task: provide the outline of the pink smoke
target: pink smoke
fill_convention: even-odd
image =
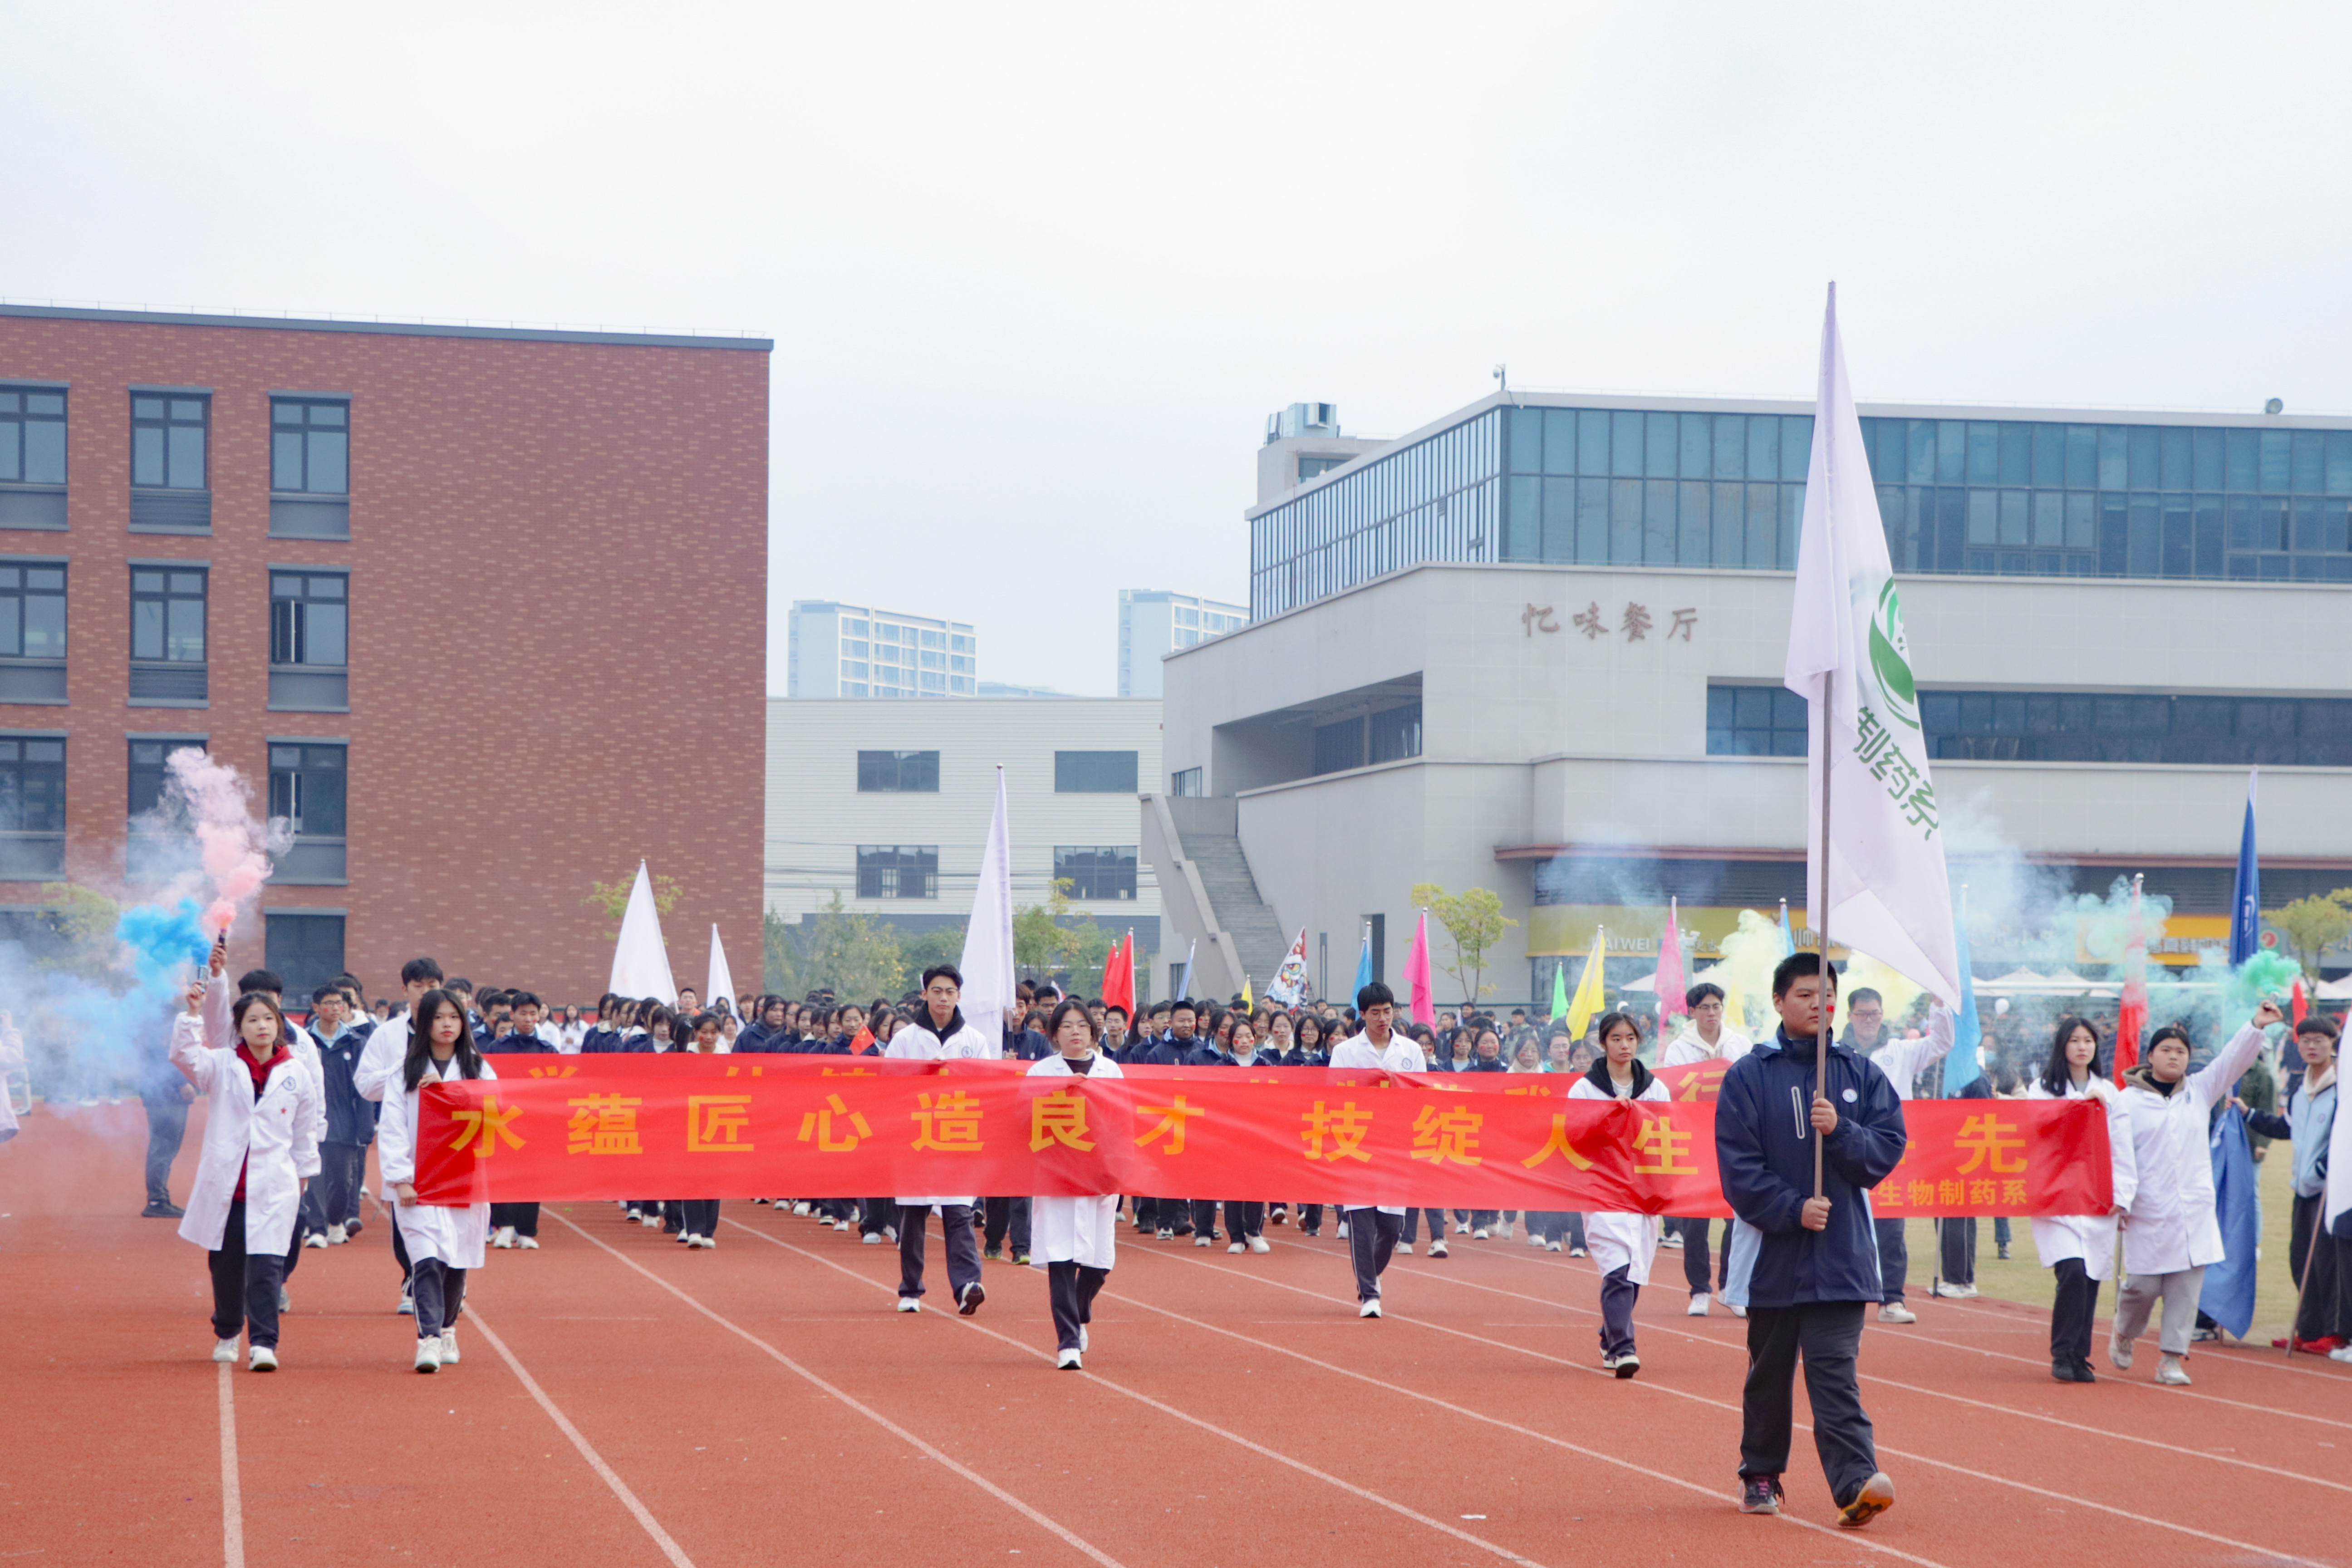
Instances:
[[[267,850],[267,826],[250,812],[250,790],[237,772],[193,746],[174,751],[168,759],[173,785],[185,801],[200,849],[202,866],[214,895],[200,921],[206,934],[216,936],[230,927],[244,906],[250,904],[273,870]]]

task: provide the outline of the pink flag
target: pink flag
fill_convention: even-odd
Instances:
[[[1403,973],[1410,989],[1410,1016],[1414,1023],[1433,1026],[1435,1020],[1428,942],[1426,910],[1421,914],[1416,933],[1407,955]]]
[[[1654,982],[1659,1000],[1659,1016],[1662,1026],[1668,1019],[1687,1011],[1685,1000],[1686,982],[1678,931],[1678,907],[1675,900],[1670,900],[1669,920],[1660,946],[1659,960]]]

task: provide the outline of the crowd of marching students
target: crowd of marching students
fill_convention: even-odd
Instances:
[[[1857,1525],[1892,1503],[1852,1374],[1864,1314],[1908,1324],[1902,1221],[1872,1219],[1866,1195],[1902,1155],[1903,1107],[1921,1076],[1955,1049],[1953,1015],[1935,1006],[1916,1029],[1888,1029],[1877,994],[1855,989],[1827,1058],[1817,1052],[1822,986],[1816,955],[1792,954],[1774,975],[1780,1030],[1754,1042],[1727,1022],[1719,988],[1693,986],[1680,1032],[1659,1047],[1642,1016],[1611,1011],[1576,1040],[1563,1028],[1470,1013],[1434,1030],[1404,1024],[1385,984],[1362,986],[1352,1009],[1216,1006],[1178,998],[1143,1014],[1025,984],[1005,1018],[966,1020],[955,968],[934,965],[916,993],[868,1007],[814,998],[601,999],[593,1020],[554,1019],[530,992],[474,990],[423,957],[404,966],[404,1006],[370,1015],[348,975],[313,990],[306,1025],[289,1020],[278,975],[253,970],[229,984],[219,943],[171,1031],[168,1058],[185,1089],[151,1096],[150,1207],[208,1253],[217,1361],[274,1370],[289,1279],[303,1253],[358,1236],[370,1142],[420,1373],[455,1364],[467,1278],[490,1248],[537,1248],[537,1204],[422,1205],[414,1189],[419,1093],[430,1080],[497,1078],[496,1058],[512,1054],[783,1053],[1024,1060],[1032,1075],[1119,1077],[1128,1067],[1331,1067],[1423,1073],[1566,1073],[1571,1099],[1665,1099],[1657,1067],[1723,1060],[1716,1121],[1718,1171],[1734,1213],[1716,1258],[1707,1221],[1626,1214],[1524,1214],[1341,1204],[1328,1217],[1348,1247],[1362,1318],[1381,1317],[1381,1275],[1426,1222],[1431,1258],[1466,1236],[1589,1255],[1601,1276],[1601,1364],[1622,1379],[1639,1372],[1633,1310],[1662,1246],[1681,1249],[1692,1316],[1718,1298],[1748,1325],[1743,1510],[1777,1511],[1788,1442],[1790,1381],[1802,1356],[1820,1447],[1846,1523]],[[2167,1025],[2116,1085],[2102,1075],[2102,1032],[2086,1017],[2060,1019],[2040,1068],[2014,1085],[1980,1073],[1962,1093],[2098,1100],[2108,1121],[2115,1203],[2109,1213],[2031,1220],[2040,1262],[2057,1277],[2050,1335],[2054,1379],[2088,1384],[2098,1293],[2123,1257],[2105,1359],[2124,1372],[2160,1308],[2157,1383],[2184,1384],[2204,1271],[2223,1260],[2208,1129],[2284,1018],[2267,1003],[2199,1067],[2189,1030]],[[898,1310],[921,1310],[930,1215],[940,1216],[951,1300],[967,1316],[984,1302],[983,1258],[1045,1265],[1059,1367],[1082,1370],[1093,1301],[1116,1261],[1117,1234],[1262,1255],[1270,1225],[1319,1237],[1332,1194],[1250,1198],[930,1194],[775,1199],[776,1205],[899,1250]],[[2288,1030],[2284,1110],[2252,1113],[2256,1131],[2293,1142],[2292,1275],[2299,1303],[2286,1345],[2352,1363],[2352,1240],[2322,1223],[2336,1090],[2337,1026],[2315,1014]],[[715,1247],[719,1202],[690,1198],[625,1203],[627,1217],[698,1250]],[[163,1189],[179,1138],[166,1110],[199,1090],[212,1097],[202,1156],[184,1211]],[[1945,1220],[1937,1294],[1973,1295],[1974,1221]],[[1811,1091],[1811,1123],[1769,1108]],[[1806,1197],[1818,1138],[1827,1186]]]

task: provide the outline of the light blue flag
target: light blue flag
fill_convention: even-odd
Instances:
[[[1945,1058],[1941,1091],[1944,1098],[1952,1098],[1983,1072],[1978,1058],[1982,1033],[1974,990],[1964,912],[1954,921],[1957,959],[1962,987],[1962,1003],[1955,1026],[1955,1044]]]
[[[1371,984],[1373,979],[1370,929],[1367,924],[1360,950],[1360,957],[1355,978],[1355,990],[1360,993],[1363,987]]]
[[[1193,939],[1188,946],[1187,957],[1175,986],[1175,998],[1181,999],[1190,997],[1194,958],[1197,952],[1197,939]]]
[[[1783,958],[1790,956],[1795,952],[1796,947],[1787,901],[1784,898],[1780,900],[1779,921]]]
[[[2218,1218],[2226,1253],[2222,1261],[2207,1268],[2198,1307],[2235,1336],[2242,1339],[2252,1325],[2256,1303],[2257,1258],[2262,1224],[2256,1174],[2250,1153],[2243,1116],[2234,1107],[2225,1106],[2213,1124],[2210,1145]]]

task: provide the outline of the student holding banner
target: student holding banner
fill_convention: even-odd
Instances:
[[[1356,1006],[1363,1023],[1362,1032],[1341,1042],[1331,1053],[1329,1066],[1334,1069],[1368,1069],[1392,1072],[1420,1072],[1425,1062],[1419,1045],[1391,1030],[1396,1007],[1393,994],[1383,983],[1372,981],[1359,989]],[[1339,1208],[1342,1231],[1347,1235],[1360,1302],[1360,1318],[1377,1319],[1382,1315],[1380,1279],[1402,1239],[1405,1210],[1402,1206],[1343,1205]]]
[[[1641,1366],[1633,1334],[1633,1313],[1642,1286],[1647,1283],[1661,1234],[1659,1217],[1651,1214],[1592,1213],[1586,1221],[1590,1249],[1602,1276],[1601,1344],[1602,1367],[1622,1380],[1634,1377]],[[1601,1017],[1599,1027],[1605,1056],[1569,1088],[1570,1100],[1616,1100],[1665,1101],[1671,1098],[1664,1085],[1638,1060],[1642,1030],[1633,1015],[1614,1011]]]
[[[2058,1022],[2049,1060],[2027,1091],[2029,1100],[2095,1099],[2107,1109],[2116,1205],[2105,1214],[2037,1217],[2029,1222],[2039,1259],[2056,1275],[2051,1335],[2053,1379],[2086,1384],[2096,1380],[2089,1361],[2100,1285],[2114,1270],[2118,1212],[2130,1206],[2137,1184],[2128,1130],[2118,1123],[2118,1092],[2095,1071],[2099,1045],[2096,1028],[2086,1019],[2070,1016]]]
[[[897,1311],[919,1312],[924,1288],[926,1233],[929,1210],[937,1205],[943,1218],[946,1258],[951,1291],[961,1314],[972,1315],[984,1301],[978,1247],[971,1225],[973,1196],[900,1196],[896,1199],[901,1267]],[[921,1002],[906,1026],[896,1033],[883,1054],[898,1059],[999,1059],[1002,1047],[993,1020],[987,1036],[966,1021],[959,1009],[962,977],[956,966],[941,963],[924,971]]]
[[[1033,1257],[1045,1264],[1049,1279],[1049,1300],[1057,1338],[1056,1364],[1058,1370],[1082,1370],[1093,1303],[1115,1262],[1118,1198],[1117,1194],[1077,1196],[1037,1195],[1032,1201]],[[1097,1029],[1083,1003],[1066,1000],[1058,1005],[1048,1021],[1047,1037],[1055,1052],[1029,1068],[1027,1078],[1123,1078],[1119,1064],[1097,1048]]]

